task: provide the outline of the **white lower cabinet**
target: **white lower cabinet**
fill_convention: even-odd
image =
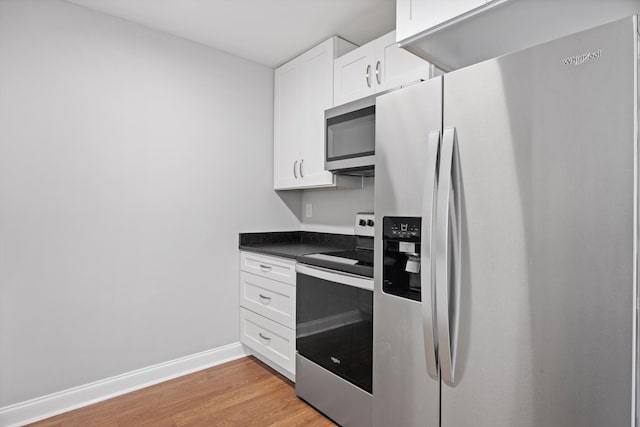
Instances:
[[[295,261],[289,259],[242,251],[240,257],[240,341],[251,349],[257,357],[291,380],[295,381],[295,300],[296,292],[295,281]]]
[[[241,341],[245,344],[291,373],[295,372],[295,334],[294,330],[287,328],[280,324],[246,309],[241,307]]]
[[[295,268],[296,262],[295,260],[254,253],[248,252],[241,252],[241,266],[239,270],[291,285],[295,285],[296,275]]]
[[[241,299],[241,306],[251,310],[261,315],[277,322],[291,329],[295,329],[295,286],[268,279],[245,272],[240,272]]]

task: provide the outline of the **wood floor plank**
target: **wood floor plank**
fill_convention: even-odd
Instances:
[[[336,425],[295,396],[294,384],[253,357],[247,357],[136,391],[86,407],[50,418],[30,425],[34,427],[115,427],[135,426],[172,427],[224,426],[270,426],[291,427],[296,426],[323,427]]]

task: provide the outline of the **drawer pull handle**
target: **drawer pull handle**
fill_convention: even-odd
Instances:
[[[271,271],[272,267],[267,265],[261,264],[260,263],[260,268],[263,272],[267,272]]]
[[[267,303],[271,301],[272,298],[268,296],[262,295],[264,294],[259,294],[259,298],[264,300],[268,302]]]
[[[272,339],[269,337],[264,336],[262,333],[259,333],[260,338],[264,339],[263,340],[269,341]]]

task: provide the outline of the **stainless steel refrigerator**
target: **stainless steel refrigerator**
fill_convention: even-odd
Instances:
[[[632,17],[472,66],[378,97],[376,108],[375,212],[376,216],[373,386],[375,426],[507,427],[636,426],[637,358],[638,174],[638,18]]]

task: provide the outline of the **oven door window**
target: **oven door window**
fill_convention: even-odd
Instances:
[[[327,161],[332,161],[370,155],[373,155],[375,151],[375,106],[371,106],[366,108],[335,117],[326,119],[327,132],[326,157]]]
[[[296,287],[296,346],[299,354],[366,391],[371,393],[372,387],[373,295],[372,291],[362,289],[298,273]]]

